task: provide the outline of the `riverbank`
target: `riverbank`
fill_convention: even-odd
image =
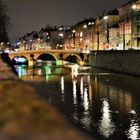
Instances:
[[[0,88],[0,139],[9,140],[19,140],[17,139],[24,140],[76,140],[85,140],[89,139],[82,133],[78,131],[74,128],[68,124],[68,123],[60,113],[52,106],[40,97],[39,97],[34,89],[23,81],[19,80],[17,76],[9,66],[0,59],[0,83],[1,81]]]
[[[113,71],[136,76],[140,76],[140,51],[135,50],[121,51],[115,51],[112,50],[108,51],[94,51],[89,54],[89,65],[97,68],[101,68],[107,70]]]

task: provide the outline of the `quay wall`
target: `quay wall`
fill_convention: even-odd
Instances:
[[[92,51],[89,55],[89,65],[98,68],[100,68],[112,71],[117,72],[128,74],[134,75],[136,76],[140,76],[140,51],[133,50],[121,51],[117,51],[112,50],[108,51]]]

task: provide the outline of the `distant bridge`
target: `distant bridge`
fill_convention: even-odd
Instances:
[[[24,57],[29,63],[32,59],[37,60],[49,60],[47,61],[51,60],[58,61],[56,60],[61,60],[73,62],[77,63],[81,65],[87,64],[88,60],[89,51],[84,51],[68,50],[55,50],[49,49],[51,50],[28,50],[13,52],[9,53],[9,56],[12,61],[15,58],[20,57]]]

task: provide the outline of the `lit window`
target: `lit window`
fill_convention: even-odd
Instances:
[[[87,27],[86,23],[83,27],[83,28],[87,28]]]
[[[80,32],[80,37],[84,36],[83,35],[83,32]]]
[[[77,31],[74,30],[71,32],[75,33]]]
[[[89,22],[88,25],[91,25],[93,23]]]
[[[63,33],[59,33],[59,36],[62,37],[65,35]]]
[[[136,10],[137,7],[136,4],[133,4],[132,7],[132,9]]]
[[[61,27],[60,26],[59,31],[62,31],[63,29],[63,27]]]

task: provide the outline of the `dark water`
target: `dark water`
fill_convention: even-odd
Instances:
[[[21,66],[17,67],[17,70],[21,79],[26,80],[33,86],[41,97],[49,102],[55,106],[72,124],[74,126],[85,132],[95,139],[100,140],[104,139],[113,140],[140,140],[140,78],[123,75],[119,74],[115,74],[95,69],[88,67],[79,67],[76,65],[69,65],[62,67],[51,66],[46,66],[40,66],[32,68],[29,68]]]

